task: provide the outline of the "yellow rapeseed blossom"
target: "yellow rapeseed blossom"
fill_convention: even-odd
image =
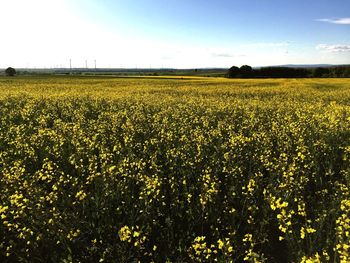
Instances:
[[[144,76],[122,77],[58,75],[54,76],[19,76],[15,78],[0,77],[0,258],[7,262],[26,262],[46,256],[41,254],[50,250],[56,262],[109,262],[115,260],[141,262],[169,262],[177,259],[187,262],[266,262],[283,261],[284,254],[276,250],[279,246],[288,248],[288,262],[350,262],[350,188],[349,184],[350,164],[350,85],[348,79],[325,78],[293,79],[234,79],[194,76]]]
[[[130,242],[132,233],[129,227],[127,226],[125,226],[121,228],[118,233],[119,235],[119,237],[121,241],[125,241]]]

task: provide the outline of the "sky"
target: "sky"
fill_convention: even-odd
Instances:
[[[85,67],[92,68],[96,67],[131,68],[195,68],[240,66],[246,64],[253,66],[260,66],[290,64],[350,64],[350,0],[252,0],[248,1],[228,0],[87,0],[0,0],[0,68],[11,66],[17,68],[41,68],[70,67],[70,59],[73,67]]]

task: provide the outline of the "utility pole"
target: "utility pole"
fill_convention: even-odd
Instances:
[[[69,59],[70,67],[70,73],[72,70],[72,61],[73,60]]]
[[[97,70],[96,62],[96,58],[94,61],[95,71]]]

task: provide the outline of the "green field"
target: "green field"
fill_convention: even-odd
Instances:
[[[126,78],[104,77],[0,77],[0,262],[7,262],[284,262],[350,262],[350,79],[236,79],[189,77],[134,77]]]

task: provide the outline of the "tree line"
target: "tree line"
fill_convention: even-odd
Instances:
[[[327,67],[305,68],[277,67],[263,67],[255,69],[248,65],[244,65],[240,67],[234,66],[228,69],[227,76],[230,78],[307,78],[311,77],[320,78],[350,78],[350,66],[339,66]]]

